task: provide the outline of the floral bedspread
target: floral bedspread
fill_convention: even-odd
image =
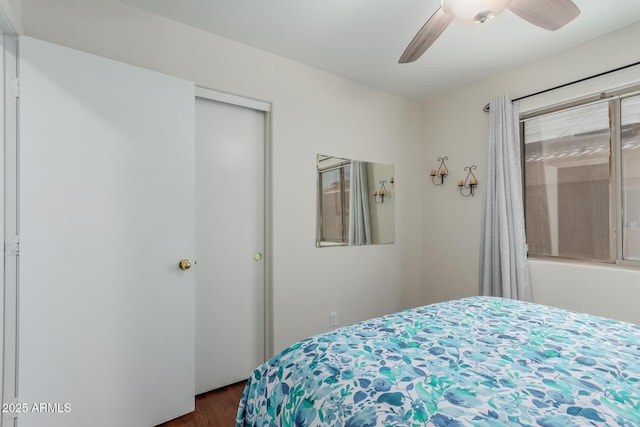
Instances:
[[[640,326],[534,304],[489,297],[473,297],[414,309],[359,323],[300,341],[254,370],[244,390],[237,415],[236,426],[326,426],[337,427],[410,426],[434,426],[439,427],[520,425],[525,426],[640,426]]]

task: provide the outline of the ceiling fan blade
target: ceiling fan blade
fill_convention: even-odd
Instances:
[[[399,63],[407,63],[412,62],[418,59],[435,41],[444,31],[453,20],[453,15],[445,11],[443,7],[440,7],[429,19],[418,32],[406,49],[399,60]]]
[[[525,20],[539,27],[552,31],[554,31],[566,25],[579,15],[580,11],[573,1],[569,0],[513,0],[507,8]]]

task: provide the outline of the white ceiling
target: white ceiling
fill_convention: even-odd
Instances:
[[[518,67],[636,22],[640,22],[640,0],[573,0],[582,11],[578,18],[560,30],[552,32],[535,27],[507,10],[486,24],[465,24],[455,21],[425,54],[416,62],[402,65],[397,62],[404,49],[423,24],[440,5],[439,0],[119,0],[124,2],[230,39],[340,75],[389,92],[416,99],[423,99],[510,68]]]

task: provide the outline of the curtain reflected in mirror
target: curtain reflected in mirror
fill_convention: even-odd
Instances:
[[[320,247],[393,243],[395,239],[395,207],[394,166],[325,155],[317,155],[317,229],[316,246]]]

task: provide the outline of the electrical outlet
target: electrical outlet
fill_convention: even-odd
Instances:
[[[330,313],[329,314],[329,326],[332,327],[336,327],[337,325],[337,312],[332,312]]]

